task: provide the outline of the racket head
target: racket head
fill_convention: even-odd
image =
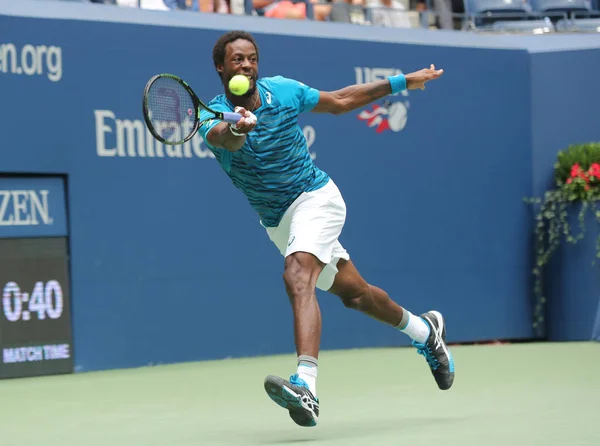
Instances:
[[[200,101],[189,85],[182,79],[172,74],[164,73],[153,76],[146,84],[143,96],[143,116],[149,130],[156,139],[165,144],[174,145],[185,143],[193,137],[199,128],[199,113]]]

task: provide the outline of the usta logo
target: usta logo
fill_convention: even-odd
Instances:
[[[371,128],[375,128],[376,133],[381,133],[387,130],[398,132],[405,128],[407,121],[407,113],[410,106],[408,98],[409,94],[407,90],[401,92],[386,98],[379,103],[371,104],[370,108],[362,110],[357,116],[359,120],[363,121]],[[361,84],[375,81],[385,79],[389,76],[396,75],[403,72],[401,70],[392,68],[379,68],[355,67],[356,80],[356,84]]]

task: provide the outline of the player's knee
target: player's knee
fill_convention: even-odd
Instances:
[[[319,271],[313,265],[308,262],[302,262],[303,259],[298,256],[291,255],[286,258],[283,278],[287,292],[291,296],[312,295],[313,291]]]
[[[345,307],[356,310],[361,311],[368,307],[369,303],[372,299],[371,293],[370,289],[368,285],[364,285],[353,290],[347,293],[345,293],[339,296],[341,299]]]

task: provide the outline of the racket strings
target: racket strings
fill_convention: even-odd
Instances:
[[[147,94],[147,99],[148,117],[154,130],[161,138],[170,143],[177,143],[186,140],[190,134],[194,131],[196,117],[194,116],[196,107],[193,99],[189,92],[178,81],[174,79],[162,77],[157,79],[151,86]]]

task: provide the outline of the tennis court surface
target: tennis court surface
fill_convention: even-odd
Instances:
[[[600,445],[600,343],[533,343],[505,345],[455,346],[456,379],[452,389],[446,392],[438,390],[424,360],[411,347],[321,352],[317,390],[321,403],[321,418],[317,428],[296,427],[285,411],[274,404],[263,391],[263,380],[268,373],[288,377],[295,369],[295,355],[201,362],[102,372],[0,381],[0,445],[5,446],[180,446],[223,445],[412,445],[437,444],[447,446]]]

